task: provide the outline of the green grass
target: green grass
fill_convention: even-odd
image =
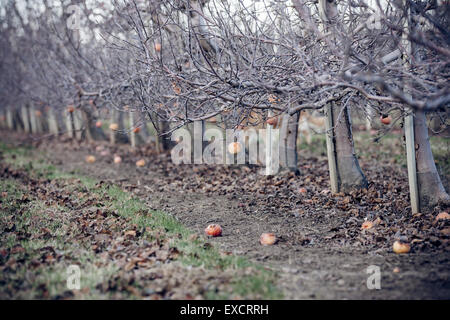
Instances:
[[[68,255],[74,250],[77,250],[77,255],[80,259],[75,264],[84,266],[80,284],[82,288],[88,288],[91,293],[87,298],[102,298],[95,295],[95,287],[99,282],[100,277],[111,277],[118,269],[112,265],[105,268],[97,268],[95,254],[88,248],[78,247],[74,248],[72,243],[67,243],[61,229],[63,222],[45,219],[49,210],[64,211],[68,209],[60,206],[47,208],[42,200],[32,200],[26,203],[20,201],[28,191],[14,180],[3,178],[0,182],[0,190],[8,194],[6,199],[2,199],[2,210],[0,210],[0,220],[4,225],[14,216],[15,231],[32,234],[38,234],[43,227],[52,230],[52,237],[48,239],[23,239],[19,241],[15,233],[8,234],[7,238],[0,238],[2,246],[11,249],[18,245],[24,248],[24,252],[12,254],[12,258],[19,261],[26,259],[26,263],[17,264],[15,272],[6,280],[5,275],[0,276],[3,281],[20,285],[16,299],[24,299],[43,298],[47,296],[41,296],[40,289],[43,284],[48,291],[48,295],[53,297],[66,291],[67,270],[70,265],[66,262],[60,261],[48,266],[36,268],[29,267],[32,260],[38,261],[41,257],[43,248],[51,247]],[[41,219],[31,219],[40,216]]]
[[[0,143],[0,149],[4,156],[4,161],[16,167],[25,169],[31,177],[53,180],[77,180],[78,184],[73,184],[73,189],[91,194],[97,194],[107,208],[115,211],[119,215],[128,219],[131,226],[135,225],[141,230],[152,230],[143,234],[151,241],[155,231],[160,231],[160,235],[169,239],[171,246],[176,247],[182,254],[179,260],[186,266],[202,267],[215,270],[250,270],[253,272],[241,272],[236,275],[232,281],[233,295],[239,295],[243,297],[257,295],[267,299],[273,299],[282,298],[282,294],[275,286],[276,274],[240,256],[222,254],[219,250],[210,245],[205,246],[206,239],[202,237],[192,238],[193,233],[172,216],[160,211],[148,210],[144,202],[124,191],[119,186],[108,184],[99,184],[95,179],[74,173],[65,173],[60,171],[54,166],[47,163],[43,160],[43,154],[28,148],[13,148]],[[42,275],[54,292],[62,289],[55,284],[60,282],[67,266],[58,266]],[[88,287],[93,287],[95,283],[94,278],[99,271],[92,262],[96,260],[93,252],[86,252],[86,261],[90,267],[86,279]],[[22,216],[25,221],[37,211],[45,211],[40,202],[33,202],[27,209],[27,215]],[[227,295],[211,291],[205,296],[210,299],[231,298]],[[64,250],[64,238],[59,238],[51,244]],[[43,243],[34,243],[28,241],[22,245],[30,249],[44,245]],[[52,223],[48,228],[57,233],[62,224]],[[6,181],[10,186],[8,190],[17,191],[13,181]],[[106,271],[107,276],[113,274],[116,270],[112,268]],[[12,245],[16,242],[11,239],[8,244]],[[63,210],[63,208],[52,208],[52,210]],[[1,188],[7,188],[2,183]]]
[[[406,168],[406,151],[402,134],[387,133],[376,139],[379,135],[372,135],[366,131],[353,131],[355,151],[358,157],[364,160],[374,160],[394,163],[402,167]],[[430,136],[430,142],[433,154],[439,173],[449,178],[450,176],[450,137]],[[300,158],[305,154],[315,156],[326,156],[326,140],[324,134],[316,134],[312,136],[312,144],[307,144],[301,136],[298,146]]]

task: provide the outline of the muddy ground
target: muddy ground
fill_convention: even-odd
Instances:
[[[348,195],[331,195],[329,191],[326,158],[322,155],[301,153],[299,163],[301,174],[281,173],[272,177],[261,175],[258,168],[241,166],[173,165],[168,154],[155,154],[149,147],[132,150],[127,146],[110,146],[105,143],[89,144],[64,139],[42,140],[3,132],[1,140],[7,143],[32,144],[45,154],[46,159],[63,171],[80,173],[119,185],[145,200],[149,208],[161,210],[175,217],[190,229],[201,234],[208,223],[219,223],[223,228],[223,236],[210,240],[223,251],[245,256],[277,271],[278,283],[286,299],[450,299],[450,278],[449,221],[435,221],[436,214],[449,208],[436,207],[433,212],[413,216],[410,212],[406,170],[392,161],[367,158],[360,161],[370,183],[369,189]],[[367,289],[367,268],[372,265],[381,267],[381,290]],[[274,232],[280,239],[275,246],[262,247],[259,243],[259,235],[264,232]],[[411,243],[411,253],[398,255],[392,252],[392,244],[397,238]],[[364,230],[360,227],[366,220],[375,222],[373,228]],[[124,161],[120,164],[113,164],[113,154],[119,154]],[[92,164],[86,164],[86,155],[95,155],[97,160]],[[140,169],[134,163],[142,158],[146,160],[146,165]],[[300,188],[305,188],[307,192],[300,192]]]

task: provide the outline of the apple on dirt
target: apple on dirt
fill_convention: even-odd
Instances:
[[[395,241],[393,244],[393,251],[398,254],[408,253],[410,250],[410,245],[406,243],[399,241]]]
[[[95,125],[97,128],[101,128],[103,124],[102,121],[98,120],[95,124]]]
[[[222,229],[220,225],[216,224],[209,224],[205,229],[205,233],[206,235],[214,237],[221,236],[222,232]]]
[[[299,193],[307,193],[307,189],[303,187],[299,188]]]
[[[273,233],[262,233],[260,237],[260,243],[265,246],[272,245],[276,243],[277,242],[277,238],[275,234]]]
[[[367,229],[371,229],[374,225],[375,224],[371,221],[366,221],[362,224],[361,229],[365,230]]]
[[[91,155],[90,155],[86,157],[86,162],[89,163],[94,163],[96,160],[95,156]]]
[[[146,165],[144,164],[146,164],[144,159],[140,159],[142,160],[138,160],[136,163],[137,168],[138,167],[142,167]]]
[[[435,221],[444,220],[448,220],[450,219],[450,215],[447,212],[443,211],[444,212],[440,212],[435,218]]]
[[[120,164],[122,162],[122,158],[120,156],[116,155],[114,157],[114,163],[116,164]]]

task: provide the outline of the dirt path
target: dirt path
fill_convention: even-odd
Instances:
[[[280,277],[278,283],[287,299],[315,298],[320,299],[413,299],[450,299],[450,262],[448,221],[435,222],[434,217],[442,208],[436,208],[434,212],[427,215],[413,216],[409,215],[406,177],[403,171],[391,163],[363,163],[363,168],[372,182],[367,192],[360,192],[350,195],[329,196],[326,159],[322,157],[302,158],[302,175],[297,177],[288,173],[269,178],[258,174],[256,168],[239,167],[177,166],[172,165],[167,155],[153,155],[147,150],[139,150],[133,153],[125,146],[111,148],[60,142],[44,143],[39,147],[50,161],[60,169],[69,172],[77,172],[121,185],[146,201],[149,208],[163,211],[172,215],[190,229],[201,234],[208,223],[220,223],[224,230],[223,237],[212,239],[223,251],[246,256],[279,271]],[[370,265],[377,265],[381,271],[381,290],[368,290],[366,283],[369,275],[365,272]],[[394,254],[391,249],[393,241],[398,238],[405,239],[412,244],[411,253],[404,255]],[[258,241],[261,232],[275,232],[280,239],[279,244],[263,248]],[[374,221],[376,227],[362,231],[361,224],[366,220]],[[84,158],[89,154],[96,154],[97,160],[95,164],[87,165]],[[115,165],[111,162],[114,153],[122,155],[123,163]],[[136,168],[135,161],[143,157],[148,161],[144,168]],[[300,187],[306,187],[307,193],[298,192]]]

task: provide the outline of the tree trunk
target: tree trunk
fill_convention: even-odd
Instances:
[[[297,148],[297,144],[299,121],[299,117],[300,113],[296,113],[291,116],[287,115],[283,116],[282,120],[280,136],[280,164],[282,168],[286,168],[290,171],[295,173],[297,175],[301,173],[297,165],[298,157]]]
[[[88,109],[88,107],[84,107],[81,112],[82,112],[83,121],[85,125],[85,127],[86,139],[90,142],[92,142],[96,140],[107,140],[107,138],[105,134],[101,128],[96,127],[95,122],[96,122],[92,113],[93,112]]]
[[[10,130],[14,130],[15,126],[14,127],[14,122],[13,111],[10,109],[9,108],[6,112],[6,118],[7,126]]]
[[[22,106],[21,109],[21,116],[24,127],[24,129],[25,133],[29,133],[30,131],[31,126],[29,116],[28,107],[26,106]]]
[[[414,133],[416,145],[417,181],[418,179],[419,196],[420,206],[421,210],[428,210],[433,209],[436,205],[441,204],[450,205],[450,198],[443,186],[435,164],[429,140],[428,129],[426,122],[426,114],[422,111],[415,111],[414,128]]]
[[[333,117],[336,159],[338,172],[339,190],[341,192],[348,192],[354,189],[358,189],[367,188],[368,183],[359,165],[359,163],[354,151],[354,148],[350,116],[347,107],[344,107],[339,104],[334,104],[333,111],[332,109]]]
[[[48,114],[47,116],[49,132],[55,135],[58,135],[59,133],[59,128],[57,118],[53,109],[49,109],[47,113]]]
[[[73,122],[74,126],[75,137],[78,141],[82,141],[83,139],[83,134],[85,131],[85,126],[83,125],[82,112],[80,109],[75,109],[75,110],[72,114],[73,118]]]
[[[170,139],[170,136],[164,135],[156,137],[159,139],[159,144],[162,150],[160,151],[166,151],[170,149],[172,145],[172,143]],[[160,124],[160,133],[163,133],[161,134],[168,132],[170,129],[169,122],[167,121],[161,121]]]

